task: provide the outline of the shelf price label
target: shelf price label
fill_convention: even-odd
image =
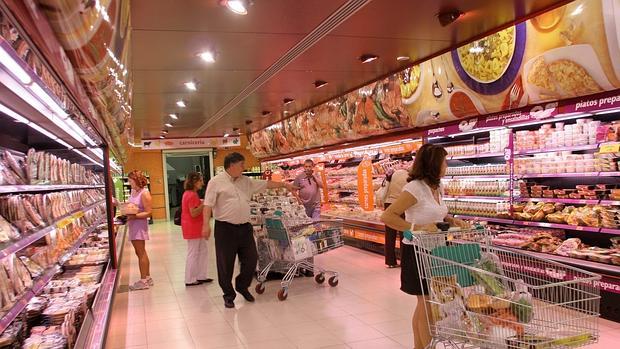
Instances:
[[[60,220],[62,221],[57,222],[56,227],[59,229],[63,229],[67,227],[69,225],[73,223],[74,219],[73,217],[67,217],[67,218]]]
[[[599,149],[599,152],[602,153],[613,153],[620,152],[620,143],[618,142],[614,143],[612,143],[602,144]]]
[[[368,159],[364,159],[358,167],[357,172],[358,195],[361,208],[366,211],[372,211],[374,208],[374,197],[373,174],[373,169],[372,162]]]

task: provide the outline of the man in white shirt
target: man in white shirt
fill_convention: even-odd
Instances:
[[[257,253],[252,226],[250,222],[250,201],[254,193],[267,189],[284,187],[291,191],[296,189],[292,184],[251,179],[241,174],[245,171],[244,156],[235,152],[226,156],[224,162],[225,171],[212,178],[208,183],[205,197],[204,222],[203,229],[206,236],[210,236],[211,232],[209,221],[213,215],[215,222],[215,234],[216,258],[219,284],[224,292],[223,296],[226,308],[234,308],[235,290],[241,294],[248,302],[254,302],[254,297],[248,290],[257,265]],[[238,255],[240,263],[240,272],[235,281],[235,289],[232,285],[232,281],[235,259]]]

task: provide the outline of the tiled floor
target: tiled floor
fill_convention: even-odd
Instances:
[[[272,281],[268,283],[266,293],[257,297],[257,303],[251,304],[245,303],[241,296],[237,297],[235,309],[224,309],[220,288],[215,284],[186,288],[183,282],[186,244],[182,239],[179,227],[165,223],[156,223],[151,230],[152,240],[146,244],[151,258],[152,274],[157,286],[149,290],[129,293],[125,291],[129,282],[138,277],[137,260],[130,245],[125,246],[119,292],[116,296],[107,342],[107,349],[126,348],[263,348],[267,349],[292,348],[413,348],[413,341],[410,320],[416,299],[399,291],[399,269],[385,269],[382,256],[347,247],[317,257],[317,263],[340,272],[340,284],[334,288],[324,285],[317,285],[312,278],[296,278],[290,290],[289,299],[282,303],[275,298],[279,283]],[[589,348],[612,348],[620,345],[620,324],[601,320],[601,341]],[[213,243],[211,239],[209,271],[211,277],[216,278]]]

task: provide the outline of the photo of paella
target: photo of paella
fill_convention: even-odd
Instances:
[[[508,28],[479,40],[463,46],[457,49],[459,59],[462,66],[468,75],[473,79],[482,83],[491,83],[501,78],[506,71],[512,59],[515,50],[516,34],[515,27]]]
[[[398,74],[401,96],[404,104],[410,104],[414,102],[419,93],[415,93],[420,90],[418,88],[421,84],[422,70],[420,65],[415,65],[404,70]]]

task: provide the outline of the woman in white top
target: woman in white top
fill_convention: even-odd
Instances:
[[[441,178],[445,175],[447,167],[446,157],[447,153],[443,147],[425,143],[417,152],[414,163],[409,173],[408,181],[398,199],[387,208],[381,218],[386,225],[398,231],[403,231],[404,239],[411,241],[411,228],[417,231],[437,231],[436,222],[446,222],[456,226],[468,226],[465,222],[448,216],[448,209],[443,201],[442,194]],[[417,296],[417,305],[413,315],[412,325],[414,334],[414,348],[419,349],[425,348],[430,342],[431,338],[425,311],[421,305],[425,302],[423,295],[428,294],[426,285],[422,288],[413,246],[404,242],[401,246],[401,290],[409,294]],[[400,216],[405,213],[405,220]]]

